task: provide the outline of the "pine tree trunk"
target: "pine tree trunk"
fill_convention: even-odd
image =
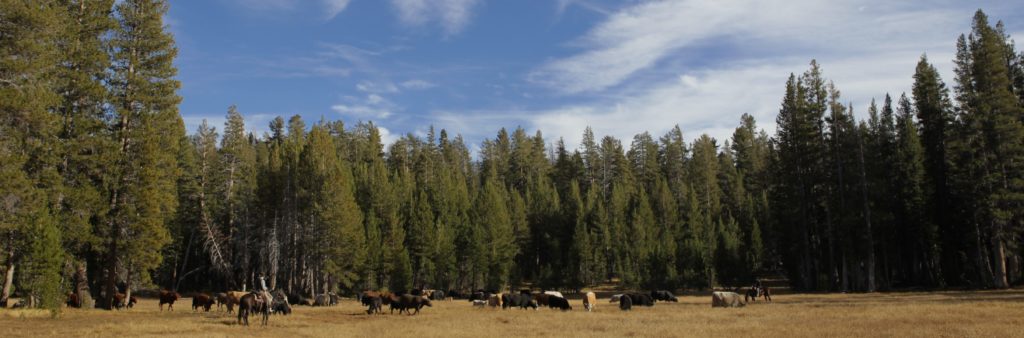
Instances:
[[[13,258],[15,253],[14,249],[11,249],[8,254],[8,262],[5,274],[4,282],[3,286],[2,293],[0,293],[0,308],[7,308],[8,304],[14,277],[15,271],[15,264]]]
[[[102,303],[103,309],[111,310],[113,304],[114,296],[117,292],[116,285],[117,275],[116,270],[117,254],[116,256],[117,248],[116,241],[112,238],[109,247],[110,252],[107,259],[107,275],[105,287],[105,292]]]
[[[75,291],[81,308],[90,309],[94,308],[95,302],[91,294],[88,281],[87,266],[85,262],[76,262],[75,281]]]
[[[993,283],[994,287],[1002,289],[1008,288],[1007,276],[1005,246],[1002,240],[1001,240],[996,236],[992,236],[991,240],[993,260],[992,265],[994,266],[993,277]]]
[[[870,200],[868,196],[868,186],[866,176],[866,168],[864,155],[863,138],[861,134],[857,134],[858,145],[859,165],[862,190],[862,199],[863,215],[865,223],[865,233],[866,231],[865,241],[867,257],[866,267],[867,271],[867,280],[866,291],[871,292],[876,291],[875,270],[875,252],[874,237],[872,227]]]
[[[127,306],[130,302],[132,291],[131,277],[132,275],[131,266],[129,265],[127,269],[126,275],[125,286],[125,297],[124,295],[122,306]],[[171,291],[176,291],[175,289]]]

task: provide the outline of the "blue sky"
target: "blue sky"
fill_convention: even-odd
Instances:
[[[925,52],[950,83],[956,36],[969,30],[974,9],[983,8],[993,21],[1004,20],[1012,37],[1024,36],[1024,1],[820,1],[806,0],[770,1],[436,0],[174,0],[165,21],[178,42],[183,117],[191,133],[203,119],[220,128],[229,105],[236,104],[247,119],[247,128],[261,135],[272,117],[300,114],[308,121],[343,119],[348,125],[371,120],[384,129],[386,143],[404,133],[424,134],[430,124],[464,136],[473,148],[502,127],[540,129],[551,143],[562,137],[575,148],[586,125],[592,126],[596,134],[617,136],[627,145],[635,134],[647,131],[659,136],[678,123],[689,140],[705,132],[721,140],[728,138],[743,112],[755,115],[761,127],[772,132],[787,75],[804,71],[810,59],[817,59],[861,117],[871,98],[908,91],[915,63]]]

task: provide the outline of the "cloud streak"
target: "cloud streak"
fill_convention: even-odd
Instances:
[[[457,35],[468,25],[472,18],[474,10],[482,4],[482,0],[391,0],[391,4],[396,11],[399,19],[404,24],[416,27],[432,23],[436,23],[441,26],[446,36]]]

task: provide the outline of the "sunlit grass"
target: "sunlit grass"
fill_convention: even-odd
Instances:
[[[242,327],[235,324],[236,317],[216,310],[207,313],[190,311],[191,298],[181,299],[174,312],[160,312],[155,299],[144,299],[132,310],[112,311],[65,309],[59,319],[49,319],[49,312],[36,310],[0,310],[1,335],[77,337],[88,336],[244,336],[421,337],[443,337],[460,336],[493,337],[509,336],[582,337],[665,337],[688,336],[772,337],[877,336],[902,337],[1008,337],[1024,335],[1024,290],[1002,291],[909,293],[776,295],[774,304],[759,302],[732,309],[710,308],[710,296],[683,296],[678,303],[659,303],[652,308],[636,307],[630,312],[622,312],[604,296],[594,312],[586,313],[579,298],[571,299],[573,311],[474,308],[466,301],[438,301],[415,316],[385,314],[381,315],[366,315],[363,307],[350,300],[344,300],[339,306],[323,308],[296,307],[292,316],[271,316],[268,327],[260,327],[256,319],[250,317],[251,327]]]

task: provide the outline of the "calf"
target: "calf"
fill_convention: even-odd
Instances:
[[[192,307],[193,311],[197,311],[198,308],[203,308],[204,312],[208,312],[216,300],[208,294],[200,293],[194,295],[192,301]]]

